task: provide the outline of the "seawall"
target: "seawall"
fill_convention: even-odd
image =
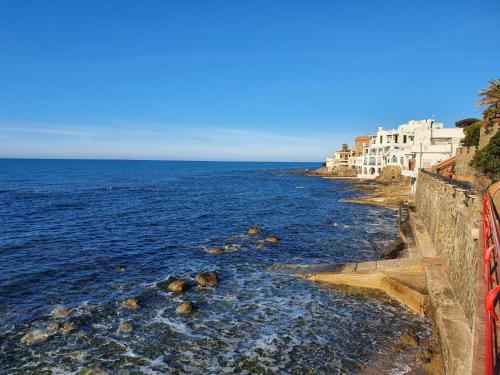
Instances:
[[[478,243],[481,206],[480,197],[474,194],[465,184],[457,185],[429,173],[420,171],[415,196],[416,211],[427,230],[438,253],[447,269],[448,277],[454,293],[466,317],[471,330],[474,322],[476,291],[476,270],[480,256]]]

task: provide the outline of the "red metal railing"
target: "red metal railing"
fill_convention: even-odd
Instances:
[[[497,329],[497,322],[499,319],[495,311],[500,290],[500,233],[497,213],[495,212],[494,207],[490,193],[488,191],[484,194],[483,201],[483,216],[482,220],[483,242],[484,259],[485,295],[485,319],[486,323],[485,340],[486,354],[485,358],[486,372],[487,375],[494,375],[500,372],[497,359],[498,346]]]

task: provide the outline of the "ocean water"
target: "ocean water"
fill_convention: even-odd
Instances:
[[[400,334],[410,327],[423,337],[430,334],[427,322],[397,303],[377,293],[365,294],[308,282],[267,270],[275,264],[341,262],[376,259],[388,244],[397,238],[397,212],[387,208],[350,204],[341,201],[358,195],[347,182],[302,176],[297,171],[319,165],[303,163],[235,163],[213,162],[25,160],[0,160],[0,373],[77,373],[85,369],[113,373],[232,374],[348,374],[357,372],[395,344]],[[180,296],[155,287],[156,283],[174,276],[193,281],[197,272],[216,270],[221,280],[216,288],[192,287]],[[197,312],[183,316],[175,314],[175,308],[186,299],[197,303]],[[271,233],[282,238],[278,245],[255,246],[258,240]],[[32,331],[43,333],[45,340],[28,345],[20,339]],[[119,302],[137,296],[141,307],[135,311],[123,309]],[[72,308],[68,316],[53,319],[49,312],[63,306]],[[233,244],[230,251],[219,254],[208,254],[207,247]],[[73,323],[75,328],[66,334],[54,329],[53,323]],[[247,236],[246,230],[254,225],[264,228],[260,236]],[[121,322],[132,322],[133,332],[119,332],[118,327]],[[395,364],[394,371],[402,371],[404,364]]]

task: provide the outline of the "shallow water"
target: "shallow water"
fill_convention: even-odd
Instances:
[[[377,292],[370,297],[299,280],[289,276],[266,271],[273,264],[340,262],[375,259],[398,234],[396,227],[397,212],[390,209],[339,202],[357,195],[346,182],[300,176],[292,171],[302,168],[315,168],[315,164],[122,161],[0,160],[0,373],[50,371],[54,373],[73,373],[85,368],[100,369],[118,373],[154,373],[331,374],[356,373],[360,367],[391,347],[408,327],[423,337],[429,336],[428,323]],[[156,283],[172,276],[193,280],[197,272],[216,269],[220,276],[220,284],[214,288],[193,287],[180,296],[155,288]],[[21,336],[36,329],[47,332],[47,326],[55,322],[74,322],[77,328],[68,334],[50,333],[47,340],[28,346],[20,342]],[[176,315],[175,308],[184,300],[196,301],[196,313],[186,316]],[[281,238],[279,244],[256,249],[257,240],[273,233]],[[118,304],[128,297],[138,297],[141,308],[136,311],[125,310]],[[207,247],[235,243],[235,250],[216,255],[207,253]],[[49,318],[50,311],[61,306],[74,308],[68,317],[57,319]],[[118,324],[132,321],[135,329],[130,333],[118,332]],[[260,236],[248,236],[245,231],[254,224],[264,229]]]

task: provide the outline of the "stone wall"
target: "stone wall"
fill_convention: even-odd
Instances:
[[[481,149],[487,145],[492,137],[496,134],[500,127],[500,120],[496,120],[496,121],[488,123],[484,123],[480,130],[480,136],[479,149]]]
[[[440,178],[435,175],[420,171],[418,177],[415,200],[417,212],[426,227],[435,247],[447,268],[449,281],[458,300],[472,329],[474,317],[475,298],[476,266],[479,259],[478,240],[480,218],[481,200],[469,190],[461,186]]]
[[[456,160],[454,171],[455,176],[472,176],[475,174],[475,170],[469,165],[474,155],[477,150],[477,148],[473,146],[471,147],[465,147],[463,146],[457,149]]]

